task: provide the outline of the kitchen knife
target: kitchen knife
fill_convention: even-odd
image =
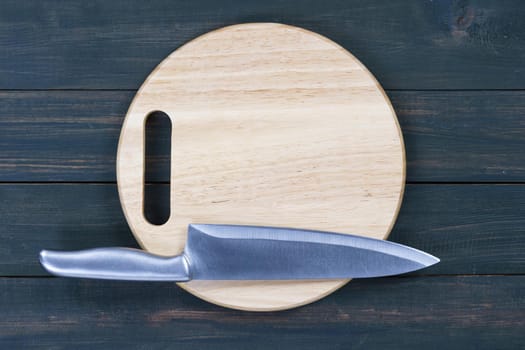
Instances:
[[[387,241],[346,234],[286,228],[250,226],[198,224],[190,224],[188,228],[188,238],[183,254],[172,257],[157,256],[138,249],[122,248],[102,248],[80,251],[66,252],[43,250],[40,254],[40,262],[47,271],[58,276],[120,280],[155,281],[172,281],[183,282],[191,280],[291,280],[361,278],[387,276],[405,273],[430,266],[439,262],[438,258],[413,248]]]

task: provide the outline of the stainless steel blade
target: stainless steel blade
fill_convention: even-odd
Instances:
[[[400,274],[424,268],[439,262],[438,258],[413,248],[387,241],[352,235],[295,229],[270,227],[223,225],[193,224],[189,226],[187,244],[184,253],[189,262],[192,279],[215,280],[273,280],[306,279],[365,278]]]

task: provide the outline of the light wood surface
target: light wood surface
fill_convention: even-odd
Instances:
[[[137,240],[146,250],[163,255],[179,254],[184,248],[188,223],[226,223],[291,227],[351,233],[377,238],[387,238],[401,205],[405,176],[404,148],[395,113],[379,84],[360,62],[340,46],[320,35],[295,27],[270,23],[254,23],[226,27],[201,36],[173,52],[148,77],[133,100],[122,127],[117,158],[117,177],[120,198],[126,218]],[[265,311],[290,308],[317,300],[345,284],[348,280],[322,281],[196,281],[179,284],[188,291],[215,304],[239,309]],[[171,214],[168,222],[160,226],[150,225],[143,216],[144,122],[149,113],[158,110],[167,113],[172,122],[171,179]]]

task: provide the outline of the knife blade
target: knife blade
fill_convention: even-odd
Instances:
[[[416,249],[392,242],[354,235],[297,229],[256,226],[199,224],[190,224],[188,228],[188,238],[183,254],[172,257],[157,256],[138,249],[122,248],[102,248],[72,252],[66,252],[43,250],[40,254],[40,262],[47,271],[57,276],[123,280],[157,281],[222,280],[295,280],[381,277],[405,273],[428,267],[439,262],[438,258]]]

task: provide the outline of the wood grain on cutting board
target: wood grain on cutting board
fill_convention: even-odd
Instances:
[[[317,34],[295,27],[270,23],[255,23],[227,27],[206,34],[177,49],[161,63],[147,79],[132,102],[122,128],[117,159],[117,176],[120,197],[127,220],[136,238],[146,250],[163,255],[177,254],[183,251],[188,223],[224,223],[291,227],[351,233],[377,238],[387,238],[398,212],[404,187],[405,169],[403,142],[393,109],[379,84],[360,62],[337,44]],[[191,293],[216,304],[246,310],[271,310],[284,309],[315,301],[345,284],[347,280],[325,281],[194,281],[180,285]],[[144,121],[152,111],[164,111],[172,121],[171,177],[171,216],[164,225],[156,226],[147,222],[143,215],[144,145]]]

